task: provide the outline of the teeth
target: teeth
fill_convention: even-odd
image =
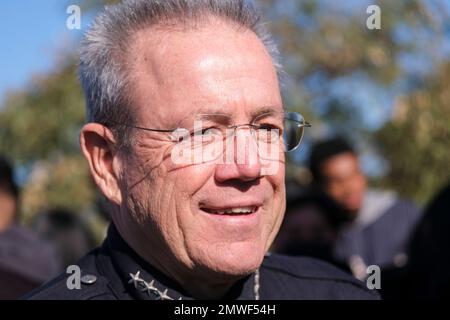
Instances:
[[[249,214],[255,212],[257,208],[255,207],[241,207],[237,208],[232,208],[223,210],[219,210],[211,211],[211,213],[222,215],[225,214]]]

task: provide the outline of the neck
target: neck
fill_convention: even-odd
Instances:
[[[182,287],[193,297],[197,299],[206,300],[217,300],[223,298],[226,294],[231,288],[235,283],[219,283],[215,284],[211,283],[205,283],[200,280],[198,281],[190,281],[183,284],[182,283]]]
[[[225,276],[209,270],[193,269],[181,266],[178,261],[173,261],[169,263],[161,263],[158,259],[154,259],[151,255],[147,255],[143,252],[141,256],[151,265],[156,268],[166,276],[177,283],[185,291],[192,297],[196,299],[207,300],[214,300],[223,298],[229,291],[241,278],[236,276]],[[174,266],[170,268],[166,266]]]
[[[145,251],[138,253],[145,261],[157,269],[173,281],[174,281],[185,291],[192,297],[196,299],[207,300],[214,300],[223,298],[227,293],[240,279],[239,277],[225,277],[221,275],[204,270],[194,270],[180,266],[179,261],[173,261],[169,263],[162,263],[160,259],[155,259]]]

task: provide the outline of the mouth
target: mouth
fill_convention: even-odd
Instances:
[[[244,206],[228,207],[218,208],[202,207],[199,209],[209,214],[218,215],[226,215],[235,216],[246,215],[250,215],[257,212],[260,206],[255,205],[253,206]]]

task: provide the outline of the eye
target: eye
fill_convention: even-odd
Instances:
[[[195,131],[194,131],[190,134],[193,136],[210,136],[215,135],[218,131],[219,133],[220,129],[214,126],[210,126],[210,127],[203,128],[199,130]]]
[[[171,137],[172,141],[177,142],[182,142],[186,140],[188,140],[190,134],[188,130],[187,129],[179,128],[172,132]]]
[[[271,133],[272,131],[276,131],[280,136],[282,133],[282,129],[281,127],[274,124],[267,123],[263,123],[258,125],[258,130],[261,131],[263,130],[268,132]]]

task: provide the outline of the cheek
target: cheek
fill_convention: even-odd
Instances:
[[[286,204],[286,200],[285,177],[285,169],[284,165],[280,165],[280,166],[276,174],[272,175],[266,177],[268,181],[271,185],[273,190],[273,213],[275,217],[279,219],[281,215],[281,220],[285,210]]]
[[[275,192],[284,190],[285,180],[285,155],[286,154],[282,153],[278,156],[281,158],[277,161],[272,161],[261,159],[262,166],[263,168],[261,173],[264,177],[271,184],[274,191]]]
[[[280,166],[276,174],[270,175],[264,178],[271,186],[273,194],[272,195],[272,200],[270,204],[266,213],[263,218],[263,226],[261,232],[261,240],[264,244],[265,250],[269,249],[273,241],[278,233],[283,220],[286,207],[286,200],[285,177],[285,169],[284,164],[280,164]]]
[[[159,248],[163,250],[169,249],[179,261],[189,265],[189,259],[187,253],[188,242],[191,242],[190,237],[194,236],[201,235],[201,230],[200,226],[197,222],[193,213],[192,200],[196,192],[204,185],[211,173],[211,169],[203,166],[185,168],[168,172],[166,167],[163,165],[151,173],[141,185],[136,186],[132,196],[138,200],[133,203],[143,203],[143,207],[139,209],[137,213],[141,216],[136,217],[141,223],[146,231],[151,233],[150,237],[155,243],[159,243]]]
[[[330,182],[327,186],[326,189],[328,194],[334,198],[337,199],[341,199],[346,192],[345,185],[334,182]]]
[[[14,217],[14,213],[16,210],[16,206],[15,201],[11,199],[8,197],[3,197],[0,193],[0,231],[2,231],[2,228],[7,227],[12,221]]]
[[[212,165],[196,165],[174,170],[168,173],[163,181],[163,183],[158,192],[160,194],[159,205],[162,211],[166,211],[167,218],[166,225],[166,229],[170,229],[174,237],[177,233],[179,237],[184,237],[196,228],[195,214],[197,209],[195,198],[197,192],[204,187],[214,172]]]
[[[279,191],[275,190],[273,207],[271,216],[269,221],[267,221],[267,230],[266,249],[267,251],[278,233],[284,218],[286,207],[286,195],[284,181],[284,177],[278,190]]]
[[[196,164],[198,165],[193,165],[175,171],[177,176],[176,185],[180,187],[179,191],[187,195],[191,199],[195,200],[195,197],[198,191],[208,189],[204,187],[212,180],[214,175],[215,165],[211,164]]]
[[[366,187],[366,179],[362,176],[360,176],[357,180],[356,185],[357,191],[362,192],[363,192]]]

